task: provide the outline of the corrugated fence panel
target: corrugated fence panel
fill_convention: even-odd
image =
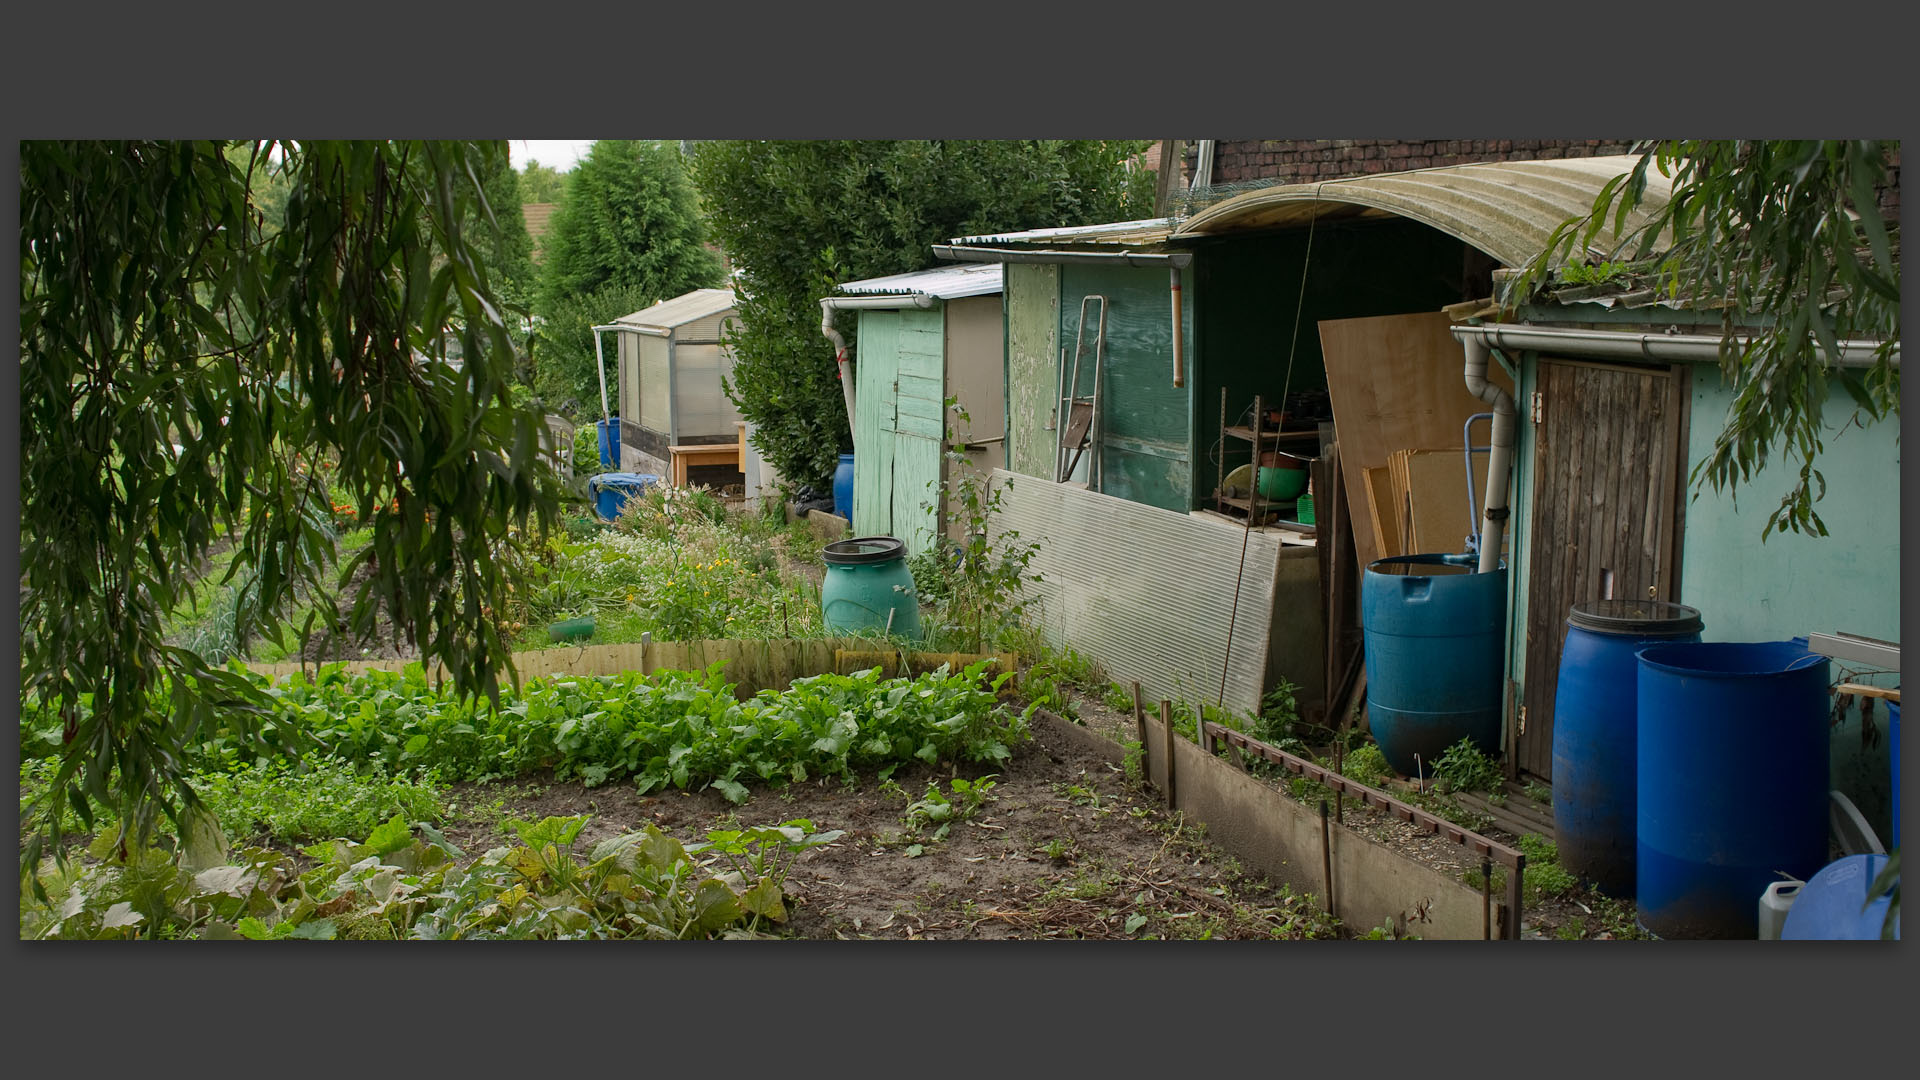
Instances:
[[[1225,707],[1245,714],[1258,711],[1268,646],[1280,542],[1271,533],[1247,533],[1227,523],[1162,509],[994,469],[994,484],[1005,493],[995,531],[1016,530],[1021,541],[1040,544],[1028,568],[1043,578],[1034,590],[1042,604],[1036,621],[1052,637],[1066,640],[1122,682],[1138,679],[1149,697],[1212,701],[1219,692],[1243,539],[1248,543],[1226,676]]]

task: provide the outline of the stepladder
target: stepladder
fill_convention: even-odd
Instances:
[[[1087,294],[1082,299],[1071,364],[1063,348],[1061,356],[1058,422],[1059,436],[1056,461],[1056,482],[1066,483],[1073,477],[1087,451],[1098,442],[1101,434],[1099,407],[1104,368],[1104,342],[1109,298],[1098,294]],[[1090,369],[1091,388],[1082,393],[1082,362],[1086,352],[1089,311],[1097,302],[1097,321],[1091,345],[1093,354]],[[1088,461],[1088,487],[1100,491],[1101,455],[1096,451]]]

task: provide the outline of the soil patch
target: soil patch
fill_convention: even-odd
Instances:
[[[942,939],[1139,938],[1290,939],[1337,936],[1336,926],[1310,899],[1245,871],[1237,860],[1205,842],[1202,832],[1165,813],[1121,768],[1042,728],[1000,769],[957,767],[904,769],[888,784],[868,779],[850,785],[832,779],[755,792],[746,804],[734,807],[715,791],[639,794],[629,784],[590,788],[574,783],[528,782],[461,786],[455,790],[463,819],[445,828],[446,835],[473,855],[507,841],[503,819],[592,813],[577,847],[651,824],[686,842],[714,829],[808,819],[816,830],[845,830],[839,841],[798,855],[788,876],[794,936],[813,939]],[[990,799],[974,819],[955,823],[944,841],[911,830],[903,819],[908,803],[923,796],[929,782],[994,775]]]

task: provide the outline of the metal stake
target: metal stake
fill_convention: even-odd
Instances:
[[[1321,824],[1322,854],[1326,909],[1329,914],[1334,914],[1333,881],[1331,868],[1329,807],[1324,797],[1319,804]]]

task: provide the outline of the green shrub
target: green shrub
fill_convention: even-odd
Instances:
[[[1392,771],[1378,745],[1369,743],[1348,752],[1343,759],[1342,774],[1363,785],[1378,788],[1384,779],[1392,775]]]
[[[1451,793],[1496,791],[1504,782],[1504,776],[1498,764],[1481,752],[1470,739],[1464,738],[1451,746],[1432,767],[1432,775]]]

